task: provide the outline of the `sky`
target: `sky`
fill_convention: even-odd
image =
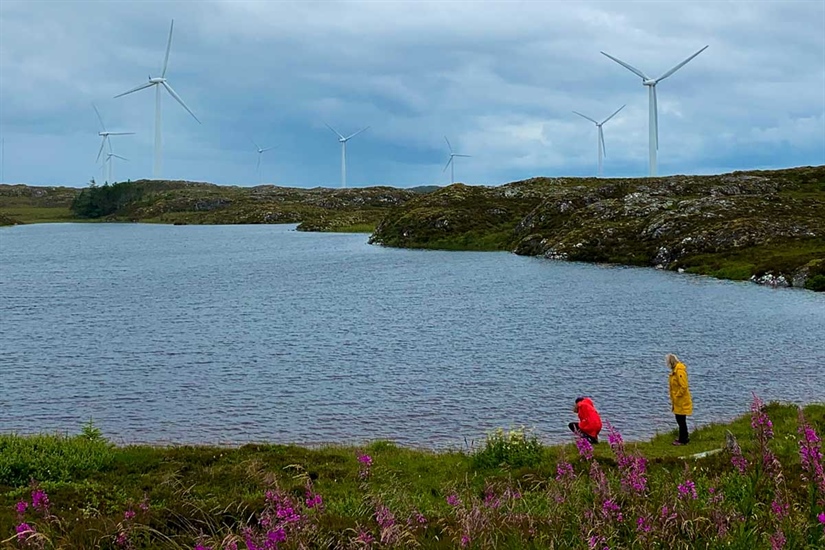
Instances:
[[[349,187],[449,185],[447,135],[455,151],[472,157],[455,159],[455,181],[492,186],[537,176],[592,176],[597,170],[597,127],[572,113],[573,109],[600,121],[626,103],[626,107],[604,126],[606,177],[645,177],[648,172],[648,95],[639,77],[599,53],[605,51],[656,78],[707,44],[709,48],[659,85],[659,174],[701,174],[825,164],[825,1],[771,1],[549,2],[537,1],[302,1],[100,2],[4,0],[0,4],[0,132],[3,182],[80,187],[107,179],[96,159],[101,140],[93,103],[98,107],[108,131],[133,131],[136,135],[112,137],[113,152],[130,160],[114,163],[115,181],[152,177],[154,155],[154,88],[115,98],[161,72],[171,19],[175,24],[166,79],[201,121],[200,125],[166,92],[162,98],[163,178],[248,186],[264,183],[300,187],[341,187],[341,147],[326,123],[345,136],[371,126],[347,144],[347,183]],[[263,154],[259,174],[254,143],[274,149]]]

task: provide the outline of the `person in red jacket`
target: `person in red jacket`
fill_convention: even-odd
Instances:
[[[592,401],[589,397],[578,397],[575,401],[574,410],[578,415],[580,421],[577,423],[571,422],[569,425],[570,430],[581,437],[585,437],[590,443],[594,444],[598,443],[598,435],[602,427],[602,421],[599,414],[596,410]]]

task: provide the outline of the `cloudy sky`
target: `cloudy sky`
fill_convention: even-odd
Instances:
[[[136,131],[136,135],[113,138],[114,152],[131,160],[115,164],[115,180],[152,176],[155,91],[145,90],[117,99],[113,97],[160,74],[171,19],[175,26],[167,79],[203,123],[198,125],[169,95],[163,95],[163,177],[239,185],[257,185],[255,143],[278,148],[263,155],[262,181],[301,187],[340,186],[340,146],[325,121],[346,135],[370,124],[371,128],[347,144],[349,186],[448,184],[446,134],[457,152],[473,156],[457,160],[456,181],[493,185],[535,176],[584,176],[596,171],[596,127],[570,112],[576,110],[600,120],[625,103],[625,109],[605,125],[605,176],[645,176],[648,162],[647,92],[638,77],[599,53],[604,50],[656,78],[706,44],[709,48],[658,86],[660,135],[659,172],[698,174],[745,169],[825,164],[825,2],[813,1],[680,2],[354,1],[76,2],[72,1],[4,0],[0,3],[0,136],[4,141],[3,181],[34,184],[81,186],[103,174],[95,162],[100,142],[93,101],[110,131]]]

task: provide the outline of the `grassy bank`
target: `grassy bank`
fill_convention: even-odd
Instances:
[[[112,446],[90,425],[79,436],[0,436],[0,539],[6,547],[83,548],[206,548],[600,548],[821,548],[825,538],[819,514],[825,513],[825,477],[821,470],[821,454],[799,451],[816,446],[812,434],[825,430],[825,405],[810,405],[803,412],[808,430],[801,429],[797,408],[773,403],[731,423],[704,427],[694,432],[688,447],[672,447],[672,432],[641,443],[622,443],[617,433],[591,451],[575,445],[545,446],[528,433],[518,431],[494,433],[482,447],[464,452],[426,452],[378,442],[359,448],[333,446],[313,449],[279,445],[247,445],[239,448]],[[721,448],[730,429],[741,448],[696,459],[679,456]]]

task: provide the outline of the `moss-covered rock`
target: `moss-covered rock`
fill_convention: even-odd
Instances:
[[[393,246],[429,248],[508,249],[518,254],[570,260],[655,266],[663,269],[682,270],[728,278],[751,279],[775,285],[779,277],[790,285],[812,287],[805,282],[819,274],[818,267],[825,257],[825,167],[808,167],[785,170],[742,172],[712,176],[679,176],[637,179],[535,178],[498,187],[471,187],[454,185],[408,202],[390,211],[371,237],[371,242]]]

